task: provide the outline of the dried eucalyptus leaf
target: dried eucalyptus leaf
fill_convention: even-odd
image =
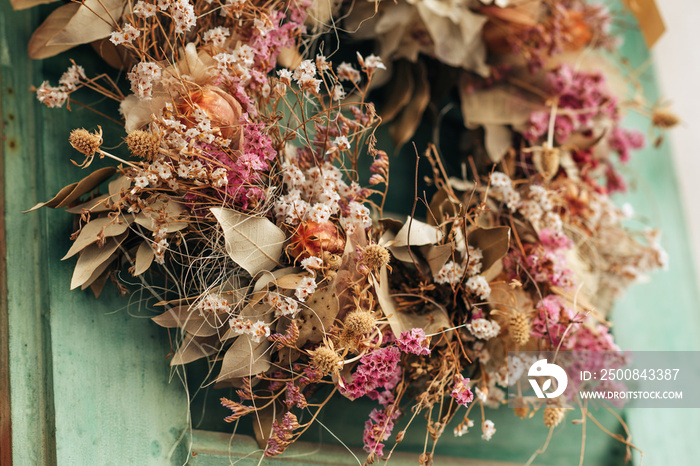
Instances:
[[[257,411],[253,421],[254,427],[254,434],[260,449],[265,449],[267,446],[267,442],[272,433],[272,428],[274,421],[283,417],[284,410],[282,408],[280,404],[275,402]]]
[[[301,269],[294,267],[287,267],[280,269],[273,271],[275,272],[264,271],[260,277],[255,283],[253,288],[253,292],[258,292],[262,290],[271,283],[276,284],[279,279],[287,275],[293,274],[297,274]]]
[[[459,85],[461,106],[465,124],[468,128],[481,125],[523,125],[527,123],[532,112],[545,109],[546,107],[523,96],[513,88],[508,86],[501,86],[472,92],[463,85]]]
[[[50,200],[46,202],[37,204],[26,212],[29,212],[45,206],[52,208],[61,208],[66,206],[77,200],[79,197],[95,188],[115,173],[116,169],[112,167],[107,167],[96,170],[78,182],[69,185],[63,188]]]
[[[231,259],[253,276],[265,270],[271,270],[278,266],[283,249],[286,236],[283,231],[266,218],[260,217],[253,217],[225,208],[210,208],[223,230],[225,239],[226,249]]]
[[[28,48],[30,57],[34,59],[41,59],[50,57],[69,49],[77,45],[84,44],[108,37],[116,28],[113,19],[118,21],[121,17],[125,4],[124,0],[85,0],[84,4],[76,3],[71,3],[62,6],[55,10],[37,29],[30,40]]]
[[[88,246],[96,242],[102,237],[109,237],[118,236],[125,232],[131,222],[128,218],[118,217],[113,219],[108,217],[101,217],[90,221],[84,226],[77,238],[68,252],[62,259],[63,260],[71,257]]]
[[[21,10],[31,8],[35,6],[45,4],[52,3],[59,0],[10,0],[14,10]]]
[[[152,318],[155,323],[166,328],[182,328],[185,324],[191,312],[191,305],[182,305],[180,306],[174,306],[163,313]]]
[[[107,282],[109,277],[109,273],[103,272],[100,276],[93,280],[89,286],[93,293],[95,298],[99,298]]]
[[[135,255],[134,266],[134,271],[133,275],[136,276],[140,275],[146,271],[151,265],[155,257],[155,253],[150,245],[148,241],[143,241],[139,246],[137,250]]]
[[[427,218],[429,225],[436,226],[442,224],[445,220],[446,216],[455,217],[457,216],[461,209],[461,205],[453,201],[450,197],[449,193],[443,188],[440,188],[435,194],[431,200],[429,207],[429,212]]]
[[[391,80],[385,88],[387,93],[385,103],[383,104],[379,113],[384,124],[393,120],[406,106],[410,102],[413,95],[415,85],[410,62],[406,60],[399,60],[394,63],[394,70]]]
[[[434,244],[439,242],[443,236],[442,232],[435,227],[426,223],[413,219],[409,216],[403,226],[398,232],[394,240],[393,247],[416,246],[422,246],[428,244]]]
[[[89,287],[104,275],[107,268],[120,256],[115,253],[108,260],[104,262],[95,270],[90,278],[81,286],[81,290],[85,290]]]
[[[268,370],[271,366],[270,361],[269,348],[271,344],[267,339],[263,340],[259,343],[254,342],[250,335],[244,334],[236,339],[226,352],[223,359],[221,370],[216,380],[217,382],[235,378],[253,376]]]
[[[400,336],[401,332],[407,331],[413,328],[423,328],[426,334],[430,334],[435,333],[442,329],[451,328],[452,326],[446,311],[441,308],[434,307],[428,312],[424,314],[417,314],[397,311],[389,289],[389,284],[387,269],[383,268],[380,273],[380,282],[372,275],[371,280],[378,299],[379,304],[388,321],[390,326],[396,337]]]
[[[170,362],[171,366],[187,364],[196,360],[209,356],[218,352],[220,347],[220,343],[217,337],[197,337],[185,333],[185,337]]]
[[[127,190],[131,185],[131,179],[125,176],[120,176],[109,183],[108,188],[109,195],[115,198],[122,193],[122,191]]]
[[[477,228],[468,234],[467,241],[470,246],[481,249],[483,255],[482,264],[482,271],[486,271],[497,261],[504,257],[508,251],[510,242],[510,228],[506,226],[501,226],[492,228]]]
[[[175,221],[182,219],[185,208],[179,203],[169,198],[163,199],[161,198],[139,213],[133,216],[134,222],[151,231],[156,231],[159,227],[159,221],[162,220],[162,212],[164,211],[167,222],[165,225],[167,234],[179,231],[187,227],[189,222],[183,221]]]
[[[70,286],[71,290],[83,285],[89,280],[97,269],[105,262],[118,250],[119,246],[126,238],[129,234],[125,232],[119,236],[109,239],[103,247],[96,244],[92,244],[88,246],[81,252],[75,267]]]
[[[506,125],[492,124],[485,124],[483,125],[485,136],[485,146],[490,159],[494,163],[499,163],[512,147],[512,131]]]
[[[292,290],[297,288],[306,277],[307,279],[310,275],[305,272],[300,273],[287,274],[278,278],[274,283],[279,289]]]
[[[452,244],[446,244],[444,245],[430,245],[422,246],[420,249],[421,254],[428,264],[432,275],[437,275],[440,270],[452,256],[453,252],[453,248]]]
[[[391,124],[389,128],[389,133],[397,150],[412,138],[422,119],[423,114],[430,101],[430,88],[425,67],[420,63],[413,66],[413,75],[415,84],[412,97],[410,101]]]
[[[111,210],[111,208],[103,204],[110,199],[110,194],[105,194],[94,198],[76,206],[66,209],[67,213],[77,214],[81,214],[85,210],[86,210],[92,213],[101,213],[106,212]]]

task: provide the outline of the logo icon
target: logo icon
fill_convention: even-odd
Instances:
[[[555,364],[549,364],[546,359],[540,359],[531,366],[528,372],[529,381],[538,398],[555,398],[561,395],[566,389],[568,382],[568,378],[565,371],[559,366]],[[549,377],[540,387],[538,382],[532,377]],[[556,387],[554,391],[550,393],[546,392],[552,387],[552,378],[556,379]]]

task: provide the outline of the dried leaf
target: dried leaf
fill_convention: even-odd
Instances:
[[[226,244],[226,251],[232,259],[252,276],[264,270],[271,270],[278,266],[286,237],[283,231],[266,218],[260,217],[253,217],[225,208],[210,208],[223,230]]]
[[[188,226],[188,222],[184,221],[180,221],[184,216],[185,208],[179,203],[167,197],[165,198],[160,198],[151,205],[139,213],[133,216],[136,223],[151,231],[155,231],[159,229],[160,223],[163,219],[162,212],[164,212],[167,223],[165,224],[167,233],[171,233],[182,230]]]
[[[379,112],[383,123],[387,123],[393,120],[410,102],[414,92],[414,78],[411,69],[411,63],[407,60],[399,60],[394,63],[394,69],[391,80],[385,88],[386,95],[386,99]]]
[[[396,147],[396,151],[412,138],[422,119],[423,114],[429,103],[430,99],[430,88],[425,68],[421,62],[413,66],[413,78],[415,83],[411,100],[389,127],[389,133]]]
[[[480,11],[489,16],[497,18],[509,22],[526,26],[536,26],[538,21],[540,2],[534,1],[530,1],[528,2],[523,2],[523,4],[505,8],[496,6],[481,6]]]
[[[83,203],[67,209],[65,210],[69,213],[76,214],[81,214],[85,210],[89,211],[94,214],[106,212],[111,210],[111,207],[105,206],[105,202],[109,200],[110,196],[109,194],[105,194],[94,198]]]
[[[123,191],[128,189],[131,185],[131,179],[125,176],[120,176],[109,183],[108,187],[108,191],[110,195],[117,199],[117,196],[121,194]]]
[[[14,10],[21,10],[31,8],[35,6],[45,4],[52,3],[59,0],[11,0],[11,3]]]
[[[100,247],[96,244],[92,244],[88,246],[81,252],[75,267],[70,286],[71,290],[83,285],[93,276],[94,272],[116,252],[120,245],[128,235],[126,232],[118,236],[107,241],[105,245]]]
[[[451,328],[452,326],[446,311],[441,308],[434,307],[426,313],[422,314],[417,314],[397,311],[389,289],[389,284],[387,269],[383,268],[380,273],[380,282],[372,275],[371,280],[375,291],[382,311],[386,317],[393,332],[396,337],[400,336],[401,332],[407,331],[413,328],[423,328],[428,335],[435,333],[442,329]]]
[[[477,228],[468,234],[467,241],[470,246],[481,249],[483,255],[482,264],[482,271],[486,271],[497,261],[504,257],[508,251],[510,242],[510,228],[506,226],[501,226],[492,228]]]
[[[429,212],[427,218],[429,225],[436,226],[442,224],[445,220],[446,216],[455,217],[458,215],[461,210],[461,205],[454,202],[453,201],[448,193],[445,189],[441,188],[435,194],[431,200],[429,207]]]
[[[667,29],[655,0],[622,0],[625,5],[629,8],[636,18],[645,41],[648,48],[651,49],[653,46],[664,33]]]
[[[483,126],[485,134],[485,146],[490,159],[494,163],[499,163],[512,147],[512,132],[506,125],[492,124],[484,124]]]
[[[255,418],[253,421],[255,438],[259,448],[264,449],[267,447],[267,442],[271,435],[274,421],[283,417],[284,411],[279,403],[275,402],[264,408],[257,411]]]
[[[413,219],[409,216],[403,226],[396,235],[393,245],[394,247],[415,246],[422,246],[428,244],[434,244],[439,242],[442,238],[442,233],[435,227],[423,222]]]
[[[443,245],[427,245],[420,248],[421,254],[428,264],[432,275],[436,275],[445,264],[452,256],[453,252],[453,248],[452,244],[447,244]]]
[[[96,52],[107,64],[116,69],[125,71],[129,70],[137,63],[128,52],[126,47],[115,45],[107,38],[91,42],[91,46]]]
[[[93,293],[95,298],[99,298],[106,284],[109,277],[109,273],[103,272],[99,277],[92,281],[89,286]]]
[[[81,290],[84,290],[91,286],[101,278],[106,274],[105,272],[110,265],[119,257],[118,254],[113,254],[108,260],[104,262],[95,270],[90,278],[81,286]]]
[[[30,40],[28,48],[29,56],[34,59],[41,59],[50,57],[69,49],[77,45],[84,44],[108,37],[116,28],[113,19],[117,20],[121,17],[125,4],[124,0],[85,0],[84,4],[76,3],[70,3],[57,8],[36,30]]]
[[[268,370],[271,366],[270,361],[269,348],[271,344],[268,340],[264,339],[259,343],[254,342],[249,334],[243,334],[236,339],[226,352],[223,359],[221,370],[216,380],[217,382],[231,379],[256,375]]]
[[[279,279],[287,275],[296,274],[301,270],[295,267],[287,267],[285,268],[279,269],[272,272],[267,271],[263,272],[260,278],[256,282],[253,289],[253,292],[257,292],[262,290],[271,283],[276,284]]]
[[[464,117],[465,126],[469,128],[482,125],[510,125],[519,126],[527,123],[532,112],[546,108],[542,105],[521,95],[517,90],[509,86],[500,86],[471,92],[462,84],[459,88],[460,92],[462,113]]]
[[[133,275],[137,276],[145,272],[151,265],[155,257],[155,253],[150,245],[148,241],[143,241],[139,246],[137,250],[135,255],[134,266],[134,271]]]
[[[115,173],[116,169],[112,167],[106,167],[97,170],[84,178],[78,182],[69,185],[63,188],[50,200],[46,202],[37,204],[26,212],[29,212],[45,206],[52,208],[61,208],[66,206],[77,200],[79,197],[95,188]]]
[[[197,337],[189,334],[185,334],[184,338],[170,362],[171,366],[187,364],[196,360],[209,356],[218,352],[220,347],[220,343],[217,337]]]
[[[77,238],[68,252],[62,259],[63,260],[71,257],[88,246],[96,242],[102,237],[109,237],[118,236],[126,231],[131,221],[124,217],[118,217],[113,219],[108,217],[101,217],[90,221],[84,226]]]

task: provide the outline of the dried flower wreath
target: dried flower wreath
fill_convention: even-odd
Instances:
[[[365,426],[363,440],[368,462],[390,457],[406,430],[387,448],[397,418],[424,416],[428,433],[420,464],[431,464],[437,440],[454,417],[464,417],[454,433],[460,437],[475,425],[472,409],[479,405],[481,437],[488,441],[497,431],[482,408],[502,405],[512,372],[504,359],[508,350],[617,350],[605,317],[614,299],[634,281],[667,261],[656,231],[631,232],[622,225],[633,213],[630,206],[616,207],[609,195],[626,187],[616,167],[645,143],[642,134],[622,127],[624,82],[598,51],[615,47],[617,39],[611,32],[612,15],[606,7],[581,0],[334,2],[306,0],[139,0],[87,0],[58,7],[36,31],[28,47],[32,58],[49,57],[83,43],[93,43],[109,63],[128,72],[128,96],[108,73],[90,79],[75,61],[55,85],[44,81],[35,96],[48,107],[70,106],[72,92],[86,87],[118,102],[126,135],[118,157],[104,150],[101,128],[73,130],[69,143],[86,158],[76,165],[87,169],[96,156],[116,162],[66,187],[40,207],[65,208],[80,219],[66,258],[78,257],[70,288],[89,288],[98,295],[115,270],[126,266],[163,309],[153,320],[179,336],[169,364],[178,367],[206,357],[219,368],[211,383],[237,387],[237,400],[222,398],[230,422],[255,413],[270,424],[257,432],[265,456],[279,455],[311,426],[329,399],[339,396],[377,400]],[[413,214],[398,220],[385,214],[391,157],[377,147],[377,127],[385,123],[397,148],[412,139],[426,111],[434,113],[434,137],[421,156],[432,164],[432,200],[415,197]],[[452,150],[439,142],[440,120],[451,94],[458,96],[463,132],[474,142],[460,179],[444,168]],[[519,397],[515,414],[526,419],[540,409],[549,431],[564,420],[566,405]],[[338,40],[338,56],[352,49],[352,60],[334,64],[321,50],[330,39]],[[658,132],[678,122],[667,109],[654,109],[652,121]],[[375,54],[353,54],[356,47],[370,43]],[[415,219],[415,205],[425,202],[427,217]],[[636,109],[653,111],[637,99]],[[37,2],[16,0],[20,8]],[[95,191],[109,179],[102,195]]]

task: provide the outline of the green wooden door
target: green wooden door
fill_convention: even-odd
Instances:
[[[46,79],[56,82],[72,56],[90,72],[95,70],[96,56],[88,46],[39,63],[27,60],[25,49],[28,37],[52,7],[16,12],[4,0],[0,17],[0,80],[3,129],[2,159],[5,260],[2,281],[2,348],[2,458],[8,457],[10,420],[13,464],[108,465],[189,464],[258,464],[261,455],[251,437],[239,434],[231,441],[231,426],[224,423],[216,402],[220,391],[200,392],[190,413],[188,399],[195,390],[185,391],[182,374],[171,371],[166,358],[171,346],[167,333],[146,318],[155,314],[138,295],[120,296],[111,285],[97,301],[90,292],[68,291],[73,261],[61,262],[73,227],[65,212],[45,210],[24,215],[20,212],[49,197],[65,184],[81,177],[80,169],[67,162],[72,153],[66,137],[74,127],[105,128],[105,146],[118,146],[121,136],[118,125],[75,104],[72,111],[43,109],[28,89]],[[629,197],[650,224],[663,227],[671,261],[670,271],[655,276],[652,283],[635,287],[615,310],[616,336],[623,349],[698,349],[697,337],[700,333],[697,292],[668,146],[658,151],[643,151],[631,164],[640,189]],[[498,432],[489,444],[474,434],[455,439],[448,431],[442,438],[437,464],[508,464],[525,462],[548,433],[540,421],[521,422],[506,408],[486,415],[495,421]],[[695,464],[691,440],[700,438],[700,417],[696,411],[630,410],[624,413],[636,442],[646,453],[644,464]],[[264,464],[358,464],[356,458],[341,445],[334,435],[358,452],[365,418],[371,405],[340,400],[328,409],[319,427],[284,456]],[[569,424],[558,428],[548,451],[535,464],[577,464],[581,441],[581,426]],[[590,424],[587,429],[586,464],[620,464],[625,449]],[[634,67],[648,58],[638,34],[629,31],[623,54],[633,58]],[[400,450],[411,452],[421,451],[426,432],[417,427],[410,431]],[[416,464],[417,453],[394,457],[397,464]],[[653,73],[644,74],[648,94],[656,95]],[[116,104],[101,101],[97,108],[116,116]],[[598,412],[605,425],[617,433],[615,419]],[[94,103],[94,95],[82,94],[85,103]],[[645,121],[633,119],[642,128]]]

